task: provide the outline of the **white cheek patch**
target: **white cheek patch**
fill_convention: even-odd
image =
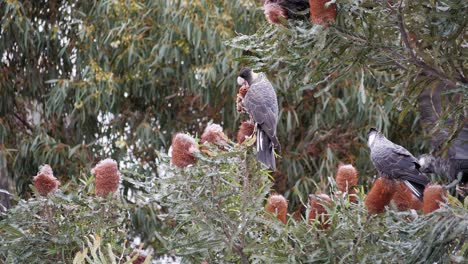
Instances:
[[[252,80],[256,80],[257,79],[259,74],[256,73],[252,71]]]
[[[376,135],[377,134],[373,133],[369,136],[368,143],[368,145],[371,146],[375,140]]]
[[[241,77],[237,77],[237,81],[238,85],[243,85],[243,84],[245,81],[245,79]]]

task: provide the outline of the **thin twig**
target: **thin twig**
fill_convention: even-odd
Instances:
[[[30,130],[33,131],[33,129],[31,125],[26,121],[21,118],[17,113],[13,113],[14,116],[26,127]]]

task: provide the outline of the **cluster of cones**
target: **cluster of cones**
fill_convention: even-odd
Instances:
[[[390,204],[393,201],[398,209],[402,211],[409,210],[409,209],[420,210],[425,214],[432,212],[440,208],[440,203],[442,203],[446,200],[447,194],[445,189],[440,184],[430,184],[426,186],[423,196],[423,201],[419,200],[403,182],[391,180],[384,177],[379,177],[374,183],[365,200],[365,204],[369,212],[375,214],[384,212],[386,206]]]
[[[309,8],[309,19],[313,24],[326,25],[333,23],[335,21],[337,12],[336,4],[334,3],[327,4],[330,0],[264,0],[264,13],[267,21],[273,24],[282,24],[284,20],[300,17],[300,13],[303,12]]]
[[[422,201],[415,197],[406,185],[402,182],[390,180],[382,177],[376,180],[366,197],[365,202],[366,207],[371,214],[375,214],[384,212],[386,206],[393,201],[399,210],[407,210],[411,209],[420,210],[425,214],[435,211],[440,207],[440,203],[446,202],[446,192],[442,186],[435,184],[427,186],[424,193],[424,200]],[[329,210],[332,206],[333,202],[329,195],[322,193],[318,193],[309,196],[307,219],[308,224],[316,224],[319,229],[326,229],[330,227]],[[353,166],[349,165],[339,165],[335,178],[338,190],[334,196],[343,196],[353,203],[357,201],[357,196],[358,172]],[[279,219],[282,223],[286,224],[287,218],[288,205],[287,201],[282,195],[276,194],[271,194],[267,200],[265,210]]]
[[[172,148],[171,161],[173,165],[182,168],[196,163],[196,153],[205,150],[205,144],[211,143],[217,145],[220,149],[224,149],[230,139],[225,135],[221,126],[217,124],[208,124],[200,138],[201,148],[197,143],[195,139],[191,135],[183,133],[178,133],[173,136],[171,148]],[[254,128],[254,124],[249,121],[245,121],[240,124],[237,136],[237,141],[240,145],[245,139],[253,134]]]
[[[108,158],[100,161],[91,171],[95,176],[95,194],[98,196],[105,197],[111,193],[115,193],[119,186],[120,175],[116,161],[112,159]],[[53,171],[51,167],[47,164],[41,166],[37,175],[33,177],[33,183],[36,189],[41,196],[47,196],[52,193],[58,190],[58,189],[61,184],[59,180],[53,175]]]
[[[319,229],[327,229],[330,225],[329,210],[332,206],[332,200],[329,195],[322,193],[309,195],[307,219],[307,223],[311,224],[315,223]],[[335,195],[347,195],[350,202],[354,202],[357,200],[355,187],[358,182],[358,171],[351,165],[340,165],[335,178],[337,185],[338,191]],[[282,195],[276,194],[271,194],[267,200],[265,210],[276,217],[285,224],[287,221],[287,210],[288,206],[287,201]]]

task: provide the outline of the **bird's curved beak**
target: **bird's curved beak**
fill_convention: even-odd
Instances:
[[[243,85],[246,80],[245,79],[241,77],[237,77],[237,81],[238,85]]]

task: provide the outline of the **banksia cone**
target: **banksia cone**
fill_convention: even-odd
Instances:
[[[288,204],[286,199],[281,195],[277,194],[273,194],[269,196],[265,209],[265,210],[276,216],[283,224],[286,224],[286,217],[288,208]]]
[[[327,208],[331,207],[332,202],[329,196],[325,194],[317,194],[315,195],[311,195],[309,196],[309,200],[310,210],[308,216],[308,222],[310,223],[315,220],[316,220],[320,223],[319,228],[323,229],[327,229],[330,225],[328,221],[328,213]]]
[[[205,129],[203,134],[202,134],[200,142],[203,143],[207,142],[212,143],[226,143],[226,138],[227,138],[223,132],[223,128],[220,125],[216,124],[209,124]]]
[[[356,169],[350,164],[346,164],[348,165],[340,165],[338,168],[337,173],[335,179],[339,191],[350,194],[349,199],[352,203],[356,201],[356,197],[353,195],[356,193],[355,189],[351,188],[356,185],[357,185],[358,179],[358,173]]]
[[[172,156],[171,160],[173,164],[179,167],[185,167],[196,162],[196,159],[193,153],[198,151],[198,147],[194,138],[189,135],[181,133],[177,133],[172,140]]]
[[[392,198],[395,192],[396,188],[396,184],[394,180],[391,180],[384,177],[381,177],[376,180],[371,189],[368,193],[365,202],[366,208],[368,209],[369,213],[373,214],[382,213],[384,210],[386,205],[388,205]]]
[[[33,183],[38,192],[41,196],[46,196],[50,193],[56,191],[60,185],[60,181],[59,181],[53,176],[53,172],[50,166],[46,164],[42,166],[41,166],[39,171],[37,175],[33,177]]]
[[[243,101],[242,101],[246,94],[249,88],[249,86],[247,82],[244,82],[241,87],[240,87],[237,95],[236,104],[236,108],[239,113],[241,113],[244,111],[243,108]]]
[[[246,137],[250,137],[253,134],[255,125],[250,121],[243,121],[239,127],[239,129],[237,135],[237,141],[240,145],[246,138]]]
[[[287,11],[282,7],[276,3],[267,3],[265,4],[264,5],[264,13],[267,20],[270,24],[281,24],[281,18],[285,19],[289,18],[287,16]]]
[[[395,190],[392,199],[400,211],[405,211],[411,208],[412,208],[413,200],[413,195],[411,191],[406,185],[404,182],[400,181],[396,183]]]
[[[91,171],[96,177],[95,180],[95,191],[96,195],[102,197],[106,196],[110,193],[113,193],[117,191],[119,184],[119,177],[120,179],[117,163],[115,160],[109,158],[100,161]]]
[[[406,185],[405,183],[400,181],[401,182],[397,182],[395,188],[395,192],[392,198],[393,201],[400,211],[404,211],[409,209],[413,209],[418,210],[422,209],[422,203],[411,191]]]
[[[327,7],[324,5],[330,0],[309,0],[310,8],[310,20],[313,24],[326,25],[327,25],[335,21],[337,11],[336,10],[336,5],[335,3],[331,4]]]
[[[430,213],[440,208],[440,204],[438,203],[442,203],[445,202],[445,198],[447,195],[445,189],[440,185],[436,184],[433,184],[426,186],[423,196],[423,213],[426,214]]]

